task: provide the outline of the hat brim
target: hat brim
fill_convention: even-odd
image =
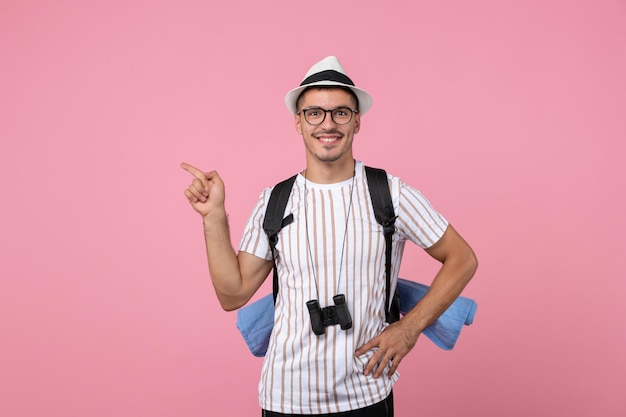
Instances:
[[[360,114],[364,114],[372,107],[372,98],[367,92],[354,86],[334,81],[319,81],[309,84],[303,85],[293,89],[286,94],[285,99],[285,103],[290,112],[295,115],[296,111],[296,103],[298,98],[303,91],[308,88],[317,86],[340,87],[348,88],[354,92],[358,100]]]

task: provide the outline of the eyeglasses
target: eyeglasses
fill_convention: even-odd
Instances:
[[[334,109],[328,110],[318,107],[312,107],[299,111],[297,114],[303,113],[306,121],[312,125],[319,125],[323,123],[327,113],[330,113],[333,122],[338,125],[343,125],[347,124],[352,120],[353,114],[358,113],[358,111],[347,107],[338,107]]]

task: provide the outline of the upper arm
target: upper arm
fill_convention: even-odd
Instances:
[[[443,263],[449,260],[453,260],[470,264],[477,264],[476,257],[472,249],[468,244],[452,226],[453,225],[448,225],[442,237],[433,245],[425,250],[429,255]]]
[[[262,284],[272,269],[273,262],[256,256],[246,252],[240,251],[237,256],[238,258],[242,280],[242,284],[244,295],[246,298],[242,305],[246,303],[254,294]]]

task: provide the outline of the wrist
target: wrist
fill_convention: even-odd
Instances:
[[[228,223],[228,215],[224,209],[216,209],[202,216],[203,224],[205,230],[210,229],[218,225],[223,225]]]
[[[405,331],[413,338],[417,340],[420,334],[424,331],[427,326],[427,324],[421,315],[414,311],[410,311],[401,321],[406,326]]]

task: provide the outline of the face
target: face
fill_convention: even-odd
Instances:
[[[311,125],[305,120],[304,115],[300,113],[295,115],[295,123],[297,132],[302,135],[306,150],[308,164],[321,162],[329,163],[339,161],[353,162],[352,147],[354,136],[360,130],[360,117],[358,113],[354,114],[351,121],[344,125],[337,125],[328,112],[323,122],[318,125]],[[326,110],[342,107],[356,108],[357,104],[352,96],[347,92],[341,89],[318,89],[314,88],[306,91],[300,100],[299,110],[315,107],[319,107]]]

